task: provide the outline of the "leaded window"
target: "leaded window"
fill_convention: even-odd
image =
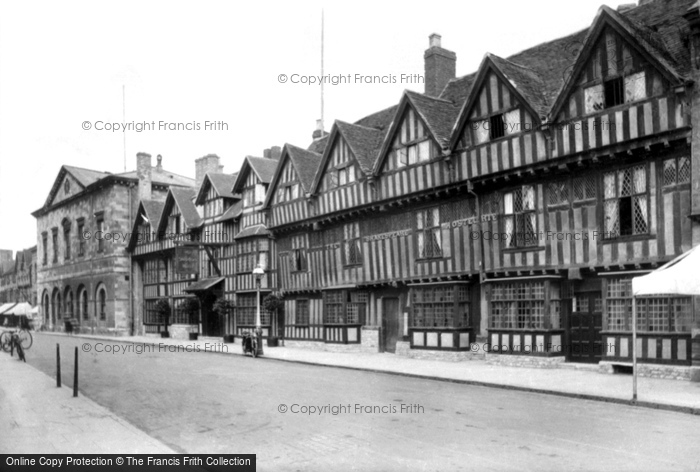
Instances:
[[[564,205],[569,203],[569,184],[567,180],[557,181],[548,183],[548,205],[553,206]]]
[[[650,297],[636,297],[637,317],[637,330],[644,332],[689,332],[692,324],[693,305],[691,297],[654,296]],[[611,331],[631,331],[632,309],[632,294],[631,279],[616,278],[608,280],[606,294],[607,314],[607,329]]]
[[[352,223],[348,223],[343,226],[344,237],[343,240],[343,256],[344,265],[354,265],[362,263],[362,257],[360,239],[360,228],[359,222],[354,222]]]
[[[296,303],[295,310],[296,308],[295,321],[295,325],[308,325],[310,320],[309,301],[308,299],[303,299],[299,300],[296,300],[295,305]]]
[[[596,183],[595,176],[591,174],[573,178],[573,193],[574,191],[573,200],[576,202],[596,199]]]
[[[504,215],[503,219],[504,225],[503,230],[506,235],[506,243],[507,247],[523,247],[537,245],[536,228],[535,188],[531,185],[525,185],[513,191],[505,193],[503,198],[504,208]]]
[[[257,311],[258,307],[256,299],[257,295],[256,293],[247,293],[245,294],[238,294],[236,301],[236,310],[237,322],[239,326],[255,326],[256,324]],[[270,313],[262,308],[261,305],[260,309],[261,325],[265,326],[270,324]]]
[[[411,322],[413,327],[436,327],[453,328],[468,327],[470,320],[470,310],[469,289],[467,285],[461,284],[459,285],[452,285],[417,287],[411,287],[411,301],[412,315]]]
[[[647,186],[647,173],[645,165],[639,165],[604,174],[604,217],[605,237],[612,238],[627,235],[647,234],[649,230],[649,213],[648,208],[649,198]]]
[[[510,329],[542,329],[546,328],[545,317],[546,311],[545,282],[520,282],[516,283],[495,283],[491,289],[490,303],[491,307],[491,317],[490,322],[491,328]],[[560,302],[558,298],[558,291],[553,290],[554,294],[551,298],[549,311],[550,321],[550,327],[560,326]]]
[[[440,224],[440,212],[438,207],[422,210],[416,212],[416,230],[418,257],[419,259],[436,258],[442,257],[442,244]]]
[[[663,186],[667,187],[680,184],[689,183],[691,175],[691,167],[690,158],[686,155],[681,157],[676,157],[664,160],[663,163]]]

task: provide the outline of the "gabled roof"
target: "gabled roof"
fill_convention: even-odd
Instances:
[[[234,240],[257,236],[265,236],[270,234],[265,225],[259,224],[252,226],[248,227],[239,232],[234,238]]]
[[[397,104],[369,115],[358,120],[354,123],[357,125],[373,128],[380,130],[385,131],[389,128],[395,116],[398,105]]]
[[[244,160],[233,186],[232,191],[234,193],[240,193],[248,172],[252,170],[261,182],[261,183],[268,184],[272,179],[280,160],[275,159],[247,156]]]
[[[378,173],[384,160],[390,149],[394,137],[400,128],[405,111],[408,107],[412,107],[419,117],[434,140],[443,148],[448,146],[453,126],[459,114],[459,108],[450,101],[421,94],[406,89],[395,111],[394,118],[386,134],[376,160],[373,172]]]
[[[338,132],[344,139],[352,151],[362,171],[365,175],[369,175],[373,169],[376,158],[384,137],[384,133],[380,130],[359,125],[346,123],[337,119],[334,125]]]
[[[195,189],[177,188],[171,188],[166,199],[166,210],[170,208],[167,205],[168,199],[172,194],[173,202],[177,205],[184,222],[189,229],[196,228],[201,225],[201,219],[196,209],[193,199],[195,195]],[[159,230],[164,230],[167,223],[167,215],[164,213],[159,226]]]
[[[532,69],[488,53],[484,56],[478,71],[471,84],[471,90],[461,109],[459,116],[454,125],[450,144],[453,148],[460,139],[460,132],[468,119],[476,103],[479,99],[480,92],[488,77],[489,72],[493,72],[498,78],[519,100],[528,111],[536,123],[540,123],[542,118],[546,116],[549,108],[547,99],[544,93],[545,87],[545,82],[539,74]]]
[[[323,137],[313,140],[307,149],[308,150],[316,153],[321,154],[325,151],[325,147],[326,147],[328,143],[328,139],[329,135],[325,134]]]
[[[243,204],[242,200],[238,200],[232,205],[221,215],[213,220],[216,222],[227,221],[233,219],[237,219],[242,213],[243,208]]]
[[[304,193],[310,193],[314,178],[317,172],[322,158],[321,154],[300,148],[286,143],[283,148],[277,168],[267,192],[263,208],[267,208],[271,202],[277,185],[284,168],[286,161],[290,161],[300,182]]]
[[[620,13],[604,6],[604,9],[619,19],[617,23],[621,30],[626,19],[630,34],[634,30],[635,43],[649,43],[648,47],[642,46],[649,51],[649,55],[655,55],[660,63],[669,62],[669,69],[674,69],[680,74],[686,74],[690,63],[689,50],[687,43],[689,28],[683,16],[697,0],[655,0]],[[568,95],[562,92],[565,80],[570,76],[574,60],[582,54],[581,50],[591,28],[587,28],[578,32],[537,45],[506,58],[508,62],[525,67],[538,75],[542,82],[541,94],[550,106],[549,115],[556,116],[552,111],[555,103],[561,96]],[[474,85],[477,73],[470,74],[450,80],[439,97],[460,104],[467,100]]]
[[[572,69],[561,89],[558,93],[550,112],[550,119],[555,119],[576,84],[577,79],[592,54],[597,42],[605,27],[609,26],[622,36],[630,46],[636,49],[639,54],[652,64],[672,83],[680,83],[686,80],[677,61],[665,46],[663,38],[656,30],[639,23],[641,16],[637,19],[624,16],[604,5],[599,10],[591,26],[581,44],[581,50],[577,56]]]
[[[138,242],[139,236],[138,232],[140,224],[147,219],[151,226],[151,232],[153,232],[159,225],[164,207],[164,203],[162,202],[150,200],[141,200],[138,207],[136,215],[137,215],[132,224],[132,229],[129,242],[126,250],[130,251],[135,247]]]
[[[232,189],[235,183],[238,173],[231,174],[217,173],[206,173],[198,190],[195,201],[196,205],[201,205],[206,197],[208,186],[212,185],[219,196],[225,198],[233,198],[237,197],[233,194]]]
[[[108,183],[112,181],[127,180],[138,182],[138,177],[136,171],[132,171],[118,174],[114,174],[107,172],[102,172],[66,165],[62,165],[43,206],[31,214],[36,217],[48,210],[51,206],[54,199],[65,176],[69,174],[76,180],[80,186],[82,191]],[[166,186],[193,187],[196,182],[192,179],[188,178],[157,167],[152,167],[151,179],[152,184]],[[74,192],[71,197],[81,192]]]

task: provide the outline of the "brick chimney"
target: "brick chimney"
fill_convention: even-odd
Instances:
[[[324,130],[323,127],[323,123],[321,119],[318,119],[316,123],[316,128],[311,137],[315,140],[319,139],[323,137],[327,134]]]
[[[224,167],[220,165],[220,158],[214,154],[210,154],[195,160],[195,183],[197,190],[201,185],[206,174],[207,173],[217,173]]]
[[[158,154],[157,157],[157,161],[156,170],[157,172],[161,172],[163,171],[162,164],[162,155]]]
[[[456,76],[456,54],[441,47],[441,36],[435,33],[429,36],[429,48],[424,52],[425,74],[425,94],[432,97],[438,97],[448,82]]]
[[[152,193],[152,176],[151,155],[147,153],[141,152],[137,154],[137,171],[136,169],[138,180],[138,196],[139,200],[147,200],[151,199]]]

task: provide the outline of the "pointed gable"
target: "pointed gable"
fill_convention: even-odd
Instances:
[[[148,241],[144,238],[150,238],[153,232],[158,228],[165,204],[163,202],[148,200],[140,200],[135,219],[132,226],[132,230],[127,250],[132,251],[139,241]]]
[[[207,198],[213,198],[214,196],[224,198],[236,198],[232,190],[238,174],[207,173],[204,178],[198,190],[195,202],[196,205],[203,205]],[[213,191],[213,195],[210,195],[210,191]]]
[[[424,95],[409,91],[405,91],[397,108],[394,120],[388,130],[375,165],[375,173],[394,170],[406,166],[428,161],[439,156],[442,149],[448,146],[452,129],[459,112],[459,108],[449,101]]]
[[[279,163],[268,190],[263,208],[267,208],[271,204],[284,203],[301,198],[311,192],[311,188],[322,158],[321,154],[300,148],[286,143],[281,154]]]
[[[44,206],[47,207],[59,202],[65,200],[82,191],[90,185],[112,174],[90,170],[72,166],[63,165],[59,171]]]
[[[249,208],[264,203],[268,187],[274,176],[277,168],[279,164],[279,160],[275,159],[247,156],[244,161],[234,183],[232,191],[235,194],[241,194],[243,201],[243,208]]]
[[[684,81],[682,69],[675,57],[667,49],[663,36],[654,28],[647,27],[632,18],[622,15],[606,6],[602,6],[587,34],[580,44],[580,51],[575,61],[567,72],[567,79],[549,115],[559,121],[593,113],[627,103],[638,101],[667,93],[671,85],[678,85]]]
[[[312,193],[322,190],[327,191],[353,183],[371,174],[385,133],[377,129],[355,124],[348,123],[336,120],[331,130],[326,147],[311,189]]]
[[[526,66],[487,53],[484,58],[474,79],[468,96],[460,113],[451,142],[453,148],[460,141],[462,148],[483,144],[507,136],[531,130],[541,123],[541,118],[545,117],[548,111],[548,102],[544,93],[545,82],[538,72]]]

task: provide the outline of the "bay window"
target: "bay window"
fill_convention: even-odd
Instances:
[[[466,284],[459,285],[430,286],[422,287],[412,287],[410,296],[412,313],[411,324],[414,328],[430,327],[449,328],[461,328],[468,327],[470,322],[470,308],[469,289]]]

